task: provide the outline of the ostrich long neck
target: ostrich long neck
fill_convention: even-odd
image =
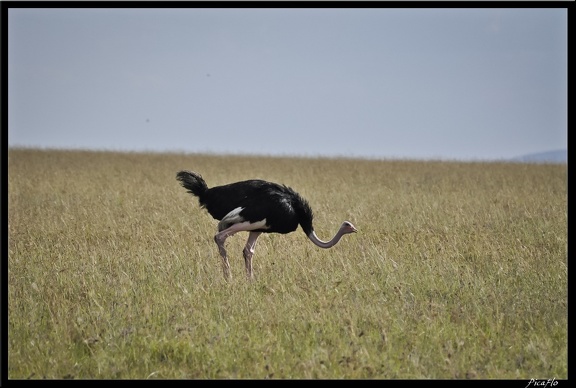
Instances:
[[[324,248],[329,248],[337,244],[338,242],[345,233],[344,233],[342,228],[340,228],[336,234],[331,240],[326,242],[319,239],[316,234],[313,230],[308,236],[311,241],[316,245],[319,247]]]

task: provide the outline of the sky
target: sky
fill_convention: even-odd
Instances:
[[[567,148],[567,10],[563,8],[315,8],[181,8],[58,8],[9,8],[8,17],[8,147],[72,148],[105,150],[268,155],[463,160],[507,159],[526,154]]]

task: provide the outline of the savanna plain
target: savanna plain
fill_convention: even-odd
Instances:
[[[522,379],[567,379],[567,165],[552,164],[306,158],[8,149],[8,345],[8,379]],[[289,235],[263,234],[256,244],[253,281],[246,279],[242,252],[248,233],[239,233],[227,240],[232,279],[225,281],[214,237],[217,223],[176,180],[176,172],[186,169],[201,173],[210,187],[256,177],[289,185],[308,200],[315,213],[314,226],[319,238],[330,239],[344,219],[351,221],[358,229],[327,251],[311,244],[300,228]]]

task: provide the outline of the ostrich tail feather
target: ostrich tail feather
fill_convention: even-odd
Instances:
[[[184,171],[177,172],[176,178],[187,191],[189,193],[199,198],[199,199],[202,204],[203,200],[204,194],[208,188],[206,183],[200,174],[190,171]]]

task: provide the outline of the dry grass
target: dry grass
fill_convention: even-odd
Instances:
[[[170,154],[22,150],[8,150],[8,379],[113,378],[256,378],[501,379],[567,378],[567,166],[561,165],[308,159]],[[247,234],[239,234],[227,240],[234,279],[225,283],[213,237],[217,224],[175,180],[175,173],[183,168],[200,172],[210,186],[256,177],[288,184],[308,199],[315,212],[315,228],[320,238],[329,239],[345,218],[361,230],[327,251],[311,244],[300,229],[289,235],[263,235],[258,242],[254,259],[255,282],[245,278],[241,251]]]

